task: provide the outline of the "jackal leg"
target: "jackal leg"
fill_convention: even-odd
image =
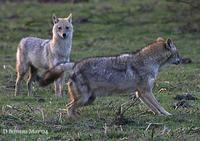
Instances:
[[[64,92],[63,90],[64,86],[65,78],[65,73],[64,73],[54,82],[55,90],[55,95],[58,97],[62,97]]]
[[[70,81],[67,83],[68,89],[68,93],[70,101],[66,106],[67,108],[67,113],[69,117],[74,119],[78,117],[79,115],[79,114],[76,110],[75,106],[74,106],[77,101],[78,101],[79,95],[77,88],[73,82],[74,81]]]
[[[140,90],[139,92],[138,90],[138,95],[141,100],[155,113],[161,115],[172,115],[166,111],[160,104],[156,99],[152,93],[151,91],[147,90]]]
[[[68,85],[68,90],[70,98],[70,101],[68,105],[67,104],[68,112],[68,116],[72,118],[75,118],[79,116],[79,113],[77,111],[78,108],[82,106],[85,106],[90,104],[95,100],[95,96],[93,95],[92,94],[92,93],[86,84],[82,85],[79,87],[78,87],[75,85],[77,84],[72,81],[71,83],[69,80]]]
[[[26,73],[28,69],[28,65],[24,64],[24,65],[17,62],[16,67],[17,76],[15,86],[15,96],[19,95],[20,93],[21,85],[23,78]]]
[[[32,94],[32,82],[36,79],[37,73],[37,69],[35,67],[31,66],[30,65],[29,72],[29,77],[27,82],[28,96],[31,96]]]
[[[22,81],[25,74],[26,73],[19,73],[18,71],[15,85],[15,96],[19,95],[20,94],[21,86]]]

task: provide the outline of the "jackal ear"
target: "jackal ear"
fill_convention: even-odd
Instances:
[[[53,24],[55,24],[59,22],[59,19],[55,16],[57,15],[53,14],[52,17]]]
[[[155,40],[158,42],[164,42],[165,40],[161,37],[159,37]]]
[[[67,18],[70,23],[72,23],[72,14],[71,12]]]
[[[173,42],[171,39],[167,39],[166,42],[166,48],[168,49],[172,49],[174,47]]]

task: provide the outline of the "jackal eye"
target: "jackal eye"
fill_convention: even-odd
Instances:
[[[60,30],[63,28],[60,26],[57,28]]]
[[[66,29],[69,29],[69,26],[66,26]]]

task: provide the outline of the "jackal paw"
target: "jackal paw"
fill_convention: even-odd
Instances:
[[[171,116],[172,114],[166,111],[162,112],[161,112],[157,115],[164,116]]]
[[[75,120],[79,118],[80,117],[80,113],[77,111],[68,111],[67,113],[69,118]]]

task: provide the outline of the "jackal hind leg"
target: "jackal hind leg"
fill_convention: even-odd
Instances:
[[[152,110],[155,114],[164,115],[172,115],[164,109],[156,99],[152,93],[151,91],[145,90],[141,90],[143,91],[138,91],[139,98]]]
[[[28,64],[22,64],[18,63],[16,64],[16,68],[17,76],[15,86],[15,96],[19,95],[20,94],[21,86],[23,78],[26,73],[28,69]]]
[[[31,96],[32,94],[32,82],[36,79],[37,75],[37,69],[33,66],[31,65],[29,68],[29,77],[27,83],[28,96]]]
[[[67,108],[67,113],[69,117],[69,118],[76,119],[79,115],[77,111],[76,110],[75,106],[74,106],[76,102],[77,100],[78,102],[79,94],[77,88],[74,83],[74,82],[69,80],[68,84],[67,82],[68,89],[68,93],[70,101],[69,102],[66,106]]]
[[[79,85],[79,87],[76,86],[76,83],[71,82],[71,85],[69,81],[68,88],[69,93],[70,97],[70,101],[71,100],[67,106],[68,110],[68,113],[69,117],[79,117],[80,115],[77,110],[78,110],[79,107],[88,105],[92,103],[95,99],[95,96],[92,95],[92,93],[86,84]]]
[[[25,74],[26,73],[19,73],[18,71],[15,85],[15,96],[20,95],[21,87],[22,81]]]

